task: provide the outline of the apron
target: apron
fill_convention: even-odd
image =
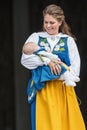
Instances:
[[[45,85],[41,90],[37,91],[37,93],[35,97],[35,99],[31,104],[31,118],[32,130],[86,130],[85,126],[81,113],[77,99],[75,92],[74,87],[70,87],[63,84],[63,81],[56,79],[55,79],[51,81],[47,81]],[[70,62],[68,54],[67,39],[65,36],[64,38],[60,38],[59,42],[54,46],[53,51],[54,54],[58,54],[59,58],[65,63],[68,65],[70,65]],[[45,46],[50,47],[50,45],[47,40],[46,38],[39,37],[39,40],[38,45],[42,47]]]

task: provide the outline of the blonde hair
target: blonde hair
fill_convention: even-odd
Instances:
[[[43,17],[47,14],[52,15],[57,21],[62,22],[62,23],[59,29],[59,32],[62,32],[64,34],[69,34],[67,35],[71,36],[76,40],[75,36],[71,33],[71,30],[67,23],[66,24],[64,12],[62,8],[60,6],[53,4],[50,5],[48,5],[43,11]],[[43,29],[44,31],[44,26]]]

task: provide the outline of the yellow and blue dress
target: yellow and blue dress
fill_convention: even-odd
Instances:
[[[31,103],[31,114],[32,130],[86,130],[82,115],[81,113],[77,99],[74,88],[73,86],[65,86],[67,85],[63,83],[63,80],[59,80],[62,78],[57,79],[56,77],[56,79],[47,81],[45,82],[45,86],[38,90],[33,101]],[[67,43],[68,37],[65,37],[60,35],[59,41],[57,42],[53,48],[52,53],[57,54],[62,61],[68,65],[71,66],[76,64],[73,60],[73,55],[71,54]],[[38,45],[41,46],[46,45],[50,46],[50,45],[46,37],[38,37]],[[29,69],[29,66],[27,67],[25,61],[28,57],[27,58],[23,56],[22,57],[22,64],[27,68]],[[26,62],[28,63],[30,61]],[[33,34],[36,35],[38,34]],[[31,60],[30,58],[29,60]]]

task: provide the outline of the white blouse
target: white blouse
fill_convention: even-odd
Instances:
[[[80,72],[80,63],[81,65],[80,57],[76,43],[72,37],[65,34],[60,33],[57,35],[50,35],[45,32],[36,32],[38,33],[34,32],[36,33],[32,33],[28,38],[25,43],[26,44],[28,42],[36,42],[34,43],[38,44],[39,36],[47,38],[47,40],[49,43],[51,47],[52,50],[53,48],[57,42],[58,42],[61,37],[68,37],[67,43],[68,47],[70,62],[71,66],[70,64],[70,70],[72,71],[68,71],[66,72],[62,75],[61,75],[60,79],[63,80],[67,77],[66,75],[67,73],[68,77],[72,77],[73,76],[79,78]],[[21,63],[22,65],[28,69],[31,69],[29,70],[37,68],[39,66],[41,66],[45,64],[46,66],[50,61],[50,59],[46,57],[45,56],[44,62],[41,61],[39,57],[33,54],[31,55],[27,55],[23,53],[22,52]],[[78,82],[77,80],[76,82]]]

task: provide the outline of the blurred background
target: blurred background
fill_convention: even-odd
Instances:
[[[63,9],[65,13],[67,23],[68,23],[71,28],[72,33],[77,37],[77,44],[81,58],[81,71],[80,76],[81,80],[77,85],[75,89],[78,97],[80,98],[82,102],[80,106],[81,110],[86,126],[87,126],[87,69],[87,17],[87,5],[85,1],[85,0],[81,1],[77,0],[8,0],[4,1],[1,0],[0,3],[0,130],[31,130],[30,110],[30,106],[27,102],[27,95],[26,90],[27,82],[30,76],[30,72],[20,64],[21,55],[22,47],[25,41],[31,33],[40,30],[42,27],[42,11],[46,5],[55,3],[56,4],[60,5]]]

